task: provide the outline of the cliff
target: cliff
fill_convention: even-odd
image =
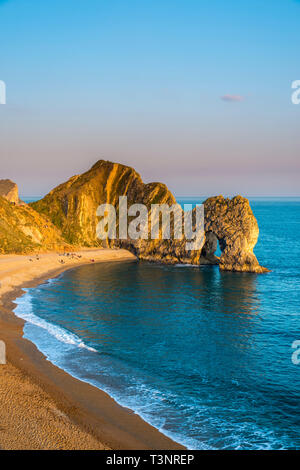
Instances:
[[[44,217],[25,204],[16,206],[14,202],[10,202],[5,198],[0,195],[0,253],[4,254],[13,253],[26,253],[62,249],[68,246],[57,227]]]
[[[151,204],[166,204],[170,206],[177,203],[175,198],[163,183],[154,183],[144,184],[139,174],[132,168],[116,163],[100,160],[85,174],[74,176],[54,189],[40,201],[32,203],[31,207],[51,220],[53,224],[59,228],[68,243],[85,246],[101,246],[106,245],[126,248],[134,253],[141,259],[170,263],[215,264],[219,264],[220,269],[239,271],[264,272],[265,268],[261,268],[253,252],[258,236],[258,226],[247,199],[238,196],[232,200],[221,197],[210,198],[204,203],[205,211],[205,236],[198,250],[191,251],[185,251],[186,238],[166,240],[133,240],[129,238],[125,240],[112,240],[100,241],[96,235],[96,229],[99,219],[96,214],[98,206],[106,203],[111,204],[119,210],[119,196],[127,195],[129,208],[132,204],[140,203],[146,205],[151,217]],[[219,259],[214,255],[218,239],[223,253]]]
[[[4,197],[6,199],[10,202],[17,204],[19,203],[18,187],[15,183],[8,179],[2,179],[4,180],[0,180],[0,196]]]
[[[139,174],[133,168],[115,163],[99,160],[90,170],[83,174],[74,176],[53,190],[41,200],[30,204],[36,211],[50,218],[53,223],[60,228],[67,241],[71,244],[86,246],[101,246],[122,247],[130,250],[141,259],[164,262],[174,262],[187,261],[187,256],[184,246],[184,238],[180,241],[164,240],[108,240],[104,241],[97,239],[96,232],[98,221],[96,214],[98,206],[106,203],[111,204],[118,209],[119,201],[119,196],[126,195],[128,199],[128,207],[136,203],[144,204],[150,209],[151,204],[166,204],[171,205],[177,202],[164,183],[154,183],[144,184]]]

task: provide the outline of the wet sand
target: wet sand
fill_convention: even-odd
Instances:
[[[7,353],[7,365],[0,365],[0,449],[139,449],[182,449],[183,447],[165,436],[130,410],[120,406],[106,393],[88,384],[74,378],[49,362],[37,349],[34,344],[22,337],[24,322],[13,314],[14,300],[22,294],[22,288],[32,287],[66,270],[80,265],[94,262],[123,261],[135,261],[135,257],[125,250],[95,249],[76,251],[77,257],[63,256],[53,253],[40,255],[38,260],[35,256],[0,255],[0,339],[6,343]]]

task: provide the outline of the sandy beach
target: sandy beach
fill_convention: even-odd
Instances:
[[[120,406],[108,395],[95,387],[74,378],[52,364],[38,351],[34,344],[22,337],[24,322],[13,314],[14,300],[22,294],[22,288],[32,287],[67,270],[79,265],[102,262],[136,261],[134,255],[125,250],[97,249],[84,249],[71,255],[52,253],[28,256],[14,255],[0,255],[0,340],[5,342],[7,350],[7,364],[0,366],[0,449],[177,449],[181,449],[181,446],[162,434],[131,411]]]

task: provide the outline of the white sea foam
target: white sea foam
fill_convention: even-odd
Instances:
[[[76,335],[68,331],[62,327],[55,325],[35,315],[32,311],[31,296],[26,289],[26,294],[16,300],[17,306],[14,310],[15,315],[29,323],[45,330],[59,341],[63,343],[73,345],[79,348],[83,348],[88,350],[92,352],[98,352],[93,348],[88,346]]]
[[[165,418],[157,417],[152,408],[153,400],[163,401],[165,399],[160,391],[147,386],[138,380],[136,382],[136,390],[130,397],[126,396],[118,390],[112,388],[99,382],[96,379],[92,380],[82,376],[78,370],[75,372],[72,367],[69,367],[64,364],[63,369],[77,379],[82,380],[101,389],[107,393],[113,398],[123,407],[130,408],[143,419],[171,439],[182,444],[191,450],[196,448],[207,449],[212,448],[198,442],[198,441],[165,428],[166,422]],[[24,289],[25,293],[22,297],[18,298],[15,302],[17,305],[14,312],[18,317],[33,325],[46,330],[48,334],[55,338],[62,343],[73,345],[74,347],[83,348],[93,352],[97,352],[96,350],[88,346],[76,335],[59,326],[53,324],[39,317],[33,313],[32,300],[30,293],[28,289]],[[42,351],[51,362],[61,368],[60,361],[55,359],[49,349],[43,347]],[[30,338],[34,343],[34,338]],[[107,372],[113,373],[113,370]]]

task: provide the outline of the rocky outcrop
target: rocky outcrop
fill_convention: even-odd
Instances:
[[[97,209],[100,204],[108,203],[118,207],[119,195],[127,195],[129,205],[138,202],[146,204],[150,201],[163,201],[171,204],[176,201],[164,184],[154,183],[144,184],[139,174],[133,168],[118,164],[100,160],[90,170],[83,174],[71,177],[67,182],[60,185],[54,189],[41,200],[30,204],[34,209],[50,218],[54,224],[59,227],[67,240],[71,243],[89,246],[96,246],[101,244],[96,235],[96,228],[98,221],[96,214]]]
[[[252,211],[248,199],[238,196],[231,199],[226,199],[222,196],[208,198],[204,203],[205,211],[205,230],[207,240],[203,248],[203,253],[207,258],[214,255],[218,241],[222,252],[219,262],[219,266],[221,270],[262,273],[269,270],[260,266],[256,257],[253,252],[258,239],[259,231],[258,225]]]
[[[119,196],[127,195],[128,207],[136,203],[144,204],[149,210],[149,218],[151,214],[151,204],[166,204],[170,206],[177,203],[175,199],[164,183],[154,183],[144,184],[139,174],[132,168],[116,163],[100,160],[87,172],[81,175],[74,176],[66,182],[54,189],[41,200],[30,204],[34,209],[50,218],[53,223],[58,226],[69,243],[84,246],[101,246],[120,247],[128,249],[142,259],[169,263],[198,261],[199,253],[187,255],[184,238],[180,240],[133,240],[129,238],[125,240],[109,240],[103,241],[97,238],[96,229],[98,222],[96,212],[99,205],[104,204],[112,204],[118,212],[119,206]],[[117,218],[117,232],[118,230],[118,216]]]
[[[15,183],[8,179],[3,179],[1,180],[0,181],[0,196],[4,197],[6,199],[10,202],[17,204],[19,203],[18,187]]]
[[[28,253],[64,249],[70,249],[69,245],[61,235],[59,229],[52,224],[50,220],[41,215],[25,204],[21,205],[13,204],[0,195],[0,253]]]
[[[128,206],[138,203],[146,205],[151,218],[151,204],[166,204],[170,206],[176,204],[175,198],[163,183],[154,183],[144,184],[139,174],[132,168],[116,163],[100,160],[85,174],[74,176],[54,189],[46,196],[42,200],[32,203],[31,207],[51,220],[53,224],[59,228],[68,243],[85,246],[103,246],[103,242],[97,238],[96,231],[98,220],[96,213],[98,206],[106,203],[111,204],[119,211],[119,196],[127,195],[128,201]],[[186,239],[156,240],[133,240],[129,238],[122,240],[105,240],[104,245],[126,248],[134,253],[141,259],[170,263],[215,264],[219,264],[221,269],[239,271],[264,272],[264,268],[261,268],[253,252],[258,236],[258,226],[247,199],[238,196],[230,200],[221,196],[208,199],[205,203],[205,237],[197,250],[186,251]],[[222,251],[220,259],[214,255],[219,240]]]

